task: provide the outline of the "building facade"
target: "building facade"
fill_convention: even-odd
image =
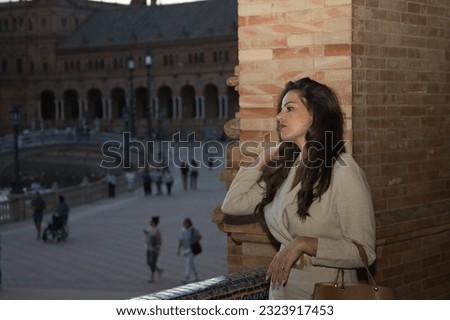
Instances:
[[[178,132],[184,135],[194,132],[204,138],[222,138],[223,125],[227,119],[234,117],[238,102],[237,92],[226,85],[226,79],[233,75],[237,60],[237,1],[212,0],[173,5],[159,5],[153,0],[149,6],[145,1],[132,1],[130,5],[113,4],[83,0],[54,1],[50,0],[33,0],[0,4],[0,136],[10,132],[9,111],[16,103],[22,111],[21,128],[31,130],[76,128],[117,132],[130,131],[137,137],[169,137]]]

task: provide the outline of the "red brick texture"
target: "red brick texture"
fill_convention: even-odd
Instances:
[[[450,2],[429,0],[416,1],[395,0],[385,1],[353,1],[352,69],[353,151],[356,158],[366,171],[372,190],[378,225],[377,278],[384,283],[396,287],[399,298],[412,299],[448,299],[450,295],[450,148],[449,142],[450,130],[450,61],[449,57],[450,39],[450,20],[448,15]]]

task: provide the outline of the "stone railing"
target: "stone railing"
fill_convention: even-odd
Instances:
[[[58,188],[56,185],[53,189],[40,192],[42,198],[46,203],[47,207],[46,208],[45,213],[54,213],[58,200],[58,195],[63,195],[70,206],[76,206],[96,201],[108,197],[108,188],[106,180],[100,180],[92,182],[84,181],[79,185],[63,188]],[[0,224],[3,224],[27,219],[32,216],[33,208],[31,207],[31,203],[35,196],[34,193],[27,193],[25,194],[10,194],[7,200],[0,202]],[[116,194],[120,194],[126,190],[126,183],[123,176],[117,176]]]
[[[265,278],[266,267],[242,272],[231,273],[227,275],[215,277],[204,281],[185,285],[147,295],[133,298],[139,300],[268,300],[269,283]]]
[[[30,132],[21,132],[18,137],[18,148],[23,149],[49,146],[56,145],[90,144],[96,145],[100,145],[108,141],[122,141],[122,135],[108,132],[81,132],[70,130],[65,131],[54,129],[49,129],[44,131]],[[14,146],[14,135],[0,136],[0,154],[13,152]]]

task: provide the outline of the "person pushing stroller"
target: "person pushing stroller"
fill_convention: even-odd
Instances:
[[[56,213],[52,215],[52,220],[47,226],[44,231],[43,237],[43,241],[46,242],[49,238],[56,239],[58,242],[66,240],[68,236],[68,217],[70,209],[69,205],[65,201],[64,197],[61,194],[59,197],[59,202],[56,208]]]

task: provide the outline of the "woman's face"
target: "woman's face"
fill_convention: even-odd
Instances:
[[[294,142],[298,147],[302,149],[306,141],[305,136],[311,124],[313,119],[312,115],[300,99],[299,91],[291,90],[283,97],[280,112],[276,117],[279,123],[279,130],[281,138],[284,141]]]

